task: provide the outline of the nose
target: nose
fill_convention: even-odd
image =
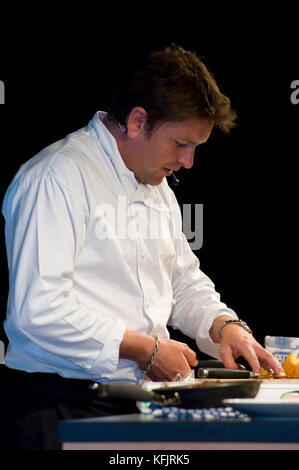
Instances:
[[[177,162],[182,166],[187,169],[188,169],[192,168],[194,160],[194,156],[195,150],[194,148],[190,149],[186,149],[182,152],[180,154],[177,159]]]

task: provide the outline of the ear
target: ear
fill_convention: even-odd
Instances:
[[[128,137],[133,138],[137,137],[141,131],[143,131],[147,118],[147,113],[144,108],[140,107],[136,107],[131,110],[131,111],[127,119],[127,133]]]

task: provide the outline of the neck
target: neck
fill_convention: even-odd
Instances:
[[[110,122],[106,115],[102,121],[103,123],[111,134],[112,134],[116,141],[118,148],[120,154],[127,168],[133,171],[129,164],[129,160],[128,156],[130,155],[130,145],[128,137],[126,133],[126,130],[121,126],[116,125]]]

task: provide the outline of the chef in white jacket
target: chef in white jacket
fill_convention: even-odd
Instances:
[[[212,282],[199,268],[199,261],[190,248],[182,230],[180,209],[166,178],[182,167],[190,169],[193,164],[195,149],[208,140],[214,125],[228,133],[236,118],[228,99],[220,91],[214,79],[197,55],[173,45],[149,56],[142,68],[116,93],[108,112],[97,112],[86,126],[44,149],[21,167],[8,188],[3,204],[10,287],[5,328],[9,341],[4,364],[12,370],[36,374],[99,382],[141,382],[145,376],[152,380],[172,380],[179,374],[184,377],[197,362],[196,353],[185,344],[169,339],[168,324],[196,340],[199,349],[212,356],[221,358],[227,367],[237,367],[235,359],[242,354],[256,373],[263,366],[279,374],[283,373],[281,366],[254,338],[246,324],[238,319],[237,314],[223,303]]]

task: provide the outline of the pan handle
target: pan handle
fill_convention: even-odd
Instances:
[[[96,390],[99,398],[111,397],[129,400],[136,401],[154,401],[162,403],[163,399],[159,395],[155,394],[151,391],[144,390],[143,388],[138,385],[130,383],[123,383],[101,384],[95,383],[89,387],[93,390]]]
[[[95,383],[90,386],[90,389],[96,391],[98,397],[103,398],[107,397],[111,397],[135,401],[148,401],[162,405],[176,405],[180,404],[180,399],[177,393],[170,397],[166,397],[165,395],[155,393],[152,391],[145,390],[140,386],[136,384],[128,383],[119,383],[103,384]]]

